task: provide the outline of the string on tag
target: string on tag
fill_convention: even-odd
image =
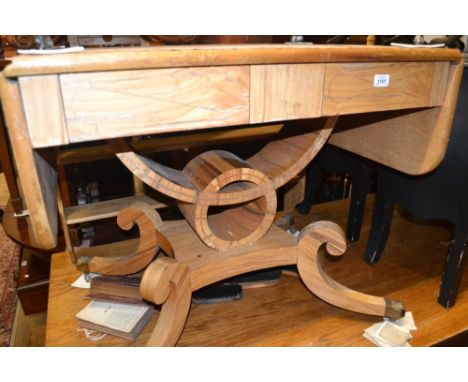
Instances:
[[[88,339],[92,341],[97,341],[102,339],[108,334],[104,333],[85,328],[78,328],[78,332],[84,332],[84,333],[87,338]]]

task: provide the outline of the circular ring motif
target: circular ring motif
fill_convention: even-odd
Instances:
[[[223,189],[227,192],[240,189],[247,189],[252,185],[269,184],[271,185],[264,195],[238,206],[210,216],[208,205],[195,205],[194,218],[191,224],[202,240],[210,247],[223,250],[251,243],[261,238],[268,230],[273,222],[276,211],[277,203],[276,193],[270,179],[260,171],[249,168],[243,169],[234,169],[226,172],[213,179],[203,191],[222,193]]]

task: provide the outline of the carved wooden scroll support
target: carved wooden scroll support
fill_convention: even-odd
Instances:
[[[222,279],[254,270],[263,269],[281,265],[297,264],[300,277],[311,292],[328,303],[352,311],[397,319],[404,316],[405,310],[400,302],[362,293],[343,286],[326,274],[321,264],[324,249],[332,256],[342,256],[346,249],[346,241],[341,228],[334,223],[327,221],[320,221],[309,225],[303,229],[297,242],[278,228],[258,241],[255,247],[247,247],[243,250],[235,249],[221,255],[219,251],[209,250],[200,256],[186,257],[187,253],[182,255],[183,260],[177,260],[178,254],[176,250],[174,259],[159,255],[145,271],[140,288],[140,292],[143,298],[156,304],[162,304],[162,308],[158,321],[146,346],[172,346],[176,344],[185,324],[189,312],[192,292]],[[286,235],[287,242],[280,247],[272,246],[273,237],[277,235]],[[185,234],[196,235],[186,225],[178,228]],[[193,248],[197,254],[198,248]]]
[[[145,203],[139,202],[135,202],[129,207],[122,210],[118,216],[117,221],[119,227],[125,230],[130,230],[135,224],[139,227],[140,238],[126,241],[100,245],[88,248],[74,247],[71,243],[66,231],[67,227],[63,223],[68,249],[77,260],[77,267],[83,271],[109,275],[126,275],[136,273],[145,269],[152,261],[161,248],[166,255],[172,257],[174,256],[172,247],[164,235],[159,232],[162,222],[160,216],[155,210]]]
[[[346,250],[346,241],[345,236],[342,230],[337,224],[327,221],[320,221],[310,224],[301,231],[298,244],[298,254],[297,265],[299,272],[301,278],[310,291],[325,301],[333,305],[349,310],[372,315],[384,316],[391,318],[399,318],[403,317],[405,312],[403,305],[399,302],[358,292],[344,286],[337,282],[327,275],[323,268],[321,263],[323,255],[322,247],[325,247],[327,252],[333,256],[342,256]]]

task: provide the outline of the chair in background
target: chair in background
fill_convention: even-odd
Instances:
[[[438,301],[443,306],[448,308],[454,305],[465,262],[464,250],[468,239],[468,75],[465,69],[453,122],[451,135],[446,154],[441,164],[431,173],[421,176],[409,176],[384,166],[378,165],[328,144],[308,168],[305,198],[298,211],[306,214],[314,201],[320,169],[330,172],[345,172],[351,174],[354,179],[347,228],[347,239],[352,242],[359,240],[363,213],[372,172],[377,169],[377,192],[370,234],[364,258],[370,265],[378,262],[384,250],[390,231],[394,209],[397,203],[415,216],[426,219],[438,219],[447,220],[454,224],[453,240],[449,249],[442,277]]]
[[[313,203],[315,203],[319,200],[324,181],[321,175],[324,171],[328,173],[345,174],[350,176],[352,183],[352,188],[350,194],[350,205],[346,235],[348,241],[355,242],[359,240],[366,199],[373,169],[371,162],[363,158],[328,144],[327,144],[307,168],[306,173],[306,187],[303,201],[298,207],[299,212],[305,214],[309,212]],[[336,195],[331,195],[328,191],[328,195],[322,196],[322,201],[329,201],[340,197]],[[341,192],[341,198],[346,194],[346,190]],[[346,189],[344,184],[340,189]]]
[[[438,300],[443,307],[450,307],[454,305],[465,262],[464,250],[468,237],[468,76],[466,67],[462,81],[450,139],[445,157],[440,166],[430,173],[419,177],[411,177],[382,166],[378,166],[377,177],[377,193],[371,230],[364,260],[371,264],[376,263],[379,259],[385,247],[389,234],[394,209],[396,202],[416,216],[422,218],[447,220],[453,223],[455,227],[452,241],[445,263]]]

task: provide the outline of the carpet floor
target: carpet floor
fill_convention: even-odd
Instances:
[[[20,247],[8,238],[4,232],[0,223],[0,346],[9,346],[12,328],[13,326],[17,302],[16,285],[16,279],[15,274],[17,274],[19,267],[19,261]]]

